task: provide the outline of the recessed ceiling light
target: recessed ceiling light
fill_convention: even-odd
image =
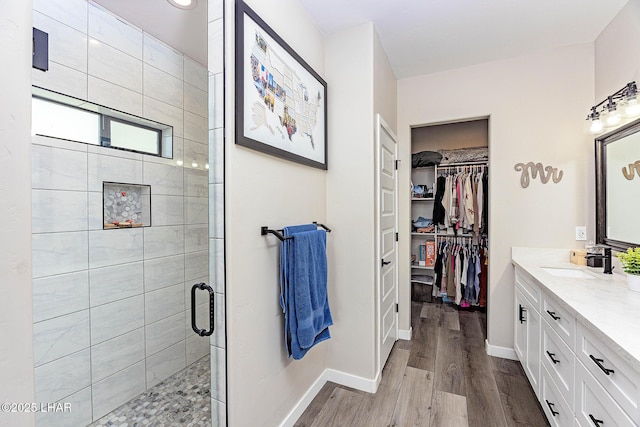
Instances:
[[[170,4],[178,8],[183,9],[191,9],[195,8],[197,4],[197,0],[167,0]]]

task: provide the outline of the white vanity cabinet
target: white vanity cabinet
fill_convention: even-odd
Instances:
[[[522,272],[516,272],[515,303],[516,316],[515,335],[515,351],[524,369],[528,379],[537,397],[539,397],[540,371],[540,339],[541,335],[540,314],[540,309],[541,297],[540,288],[529,278]]]
[[[578,324],[578,342],[576,350],[576,354],[582,365],[617,404],[621,408],[637,422],[640,421],[639,405],[640,395],[640,374],[612,350],[609,345],[603,342],[590,330],[583,325]]]
[[[640,426],[640,374],[629,360],[624,359],[614,342],[591,324],[583,314],[568,302],[554,294],[542,279],[538,280],[522,268],[516,266],[515,277],[515,351],[551,425],[555,427],[573,426],[588,427],[605,427],[612,426],[623,427]]]

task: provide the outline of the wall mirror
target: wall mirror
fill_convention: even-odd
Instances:
[[[621,128],[596,139],[596,230],[597,242],[608,245],[617,250],[625,250],[630,247],[640,246],[640,119]]]

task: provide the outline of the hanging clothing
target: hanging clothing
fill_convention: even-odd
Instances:
[[[440,175],[437,179],[435,200],[434,201],[433,216],[432,214],[433,223],[437,225],[444,225],[446,212],[443,203],[442,204],[445,191],[445,186],[446,178]]]
[[[465,223],[465,228],[470,229],[475,223],[475,213],[474,204],[476,202],[473,195],[472,184],[471,185],[472,178],[470,174],[467,174],[464,178],[464,189],[465,187],[464,195]]]
[[[482,307],[486,307],[487,301],[487,295],[488,263],[488,259],[486,251],[481,251],[480,258],[480,264],[481,270],[479,278],[480,285],[480,289],[479,306]]]
[[[442,276],[443,266],[441,253],[441,249],[444,244],[441,244],[437,251],[437,255],[434,270],[434,284],[432,288],[432,296],[439,296],[442,280]]]
[[[484,204],[483,199],[483,184],[482,180],[484,173],[482,170],[477,177],[477,193],[476,200],[478,204],[477,214],[478,224],[478,234],[482,230],[483,222],[484,222],[483,213]]]
[[[486,214],[486,187],[482,180],[487,177],[484,166],[472,166],[478,169],[460,171],[460,170],[445,172],[445,176],[438,176],[438,185],[443,195],[440,203],[436,202],[434,206],[434,217],[439,216],[444,208],[444,220],[437,221],[441,229],[447,228],[448,234],[458,235],[460,231],[466,234],[471,233],[475,238],[473,242],[477,244],[478,239],[483,231],[483,225]]]
[[[482,178],[483,186],[483,226],[481,230],[482,234],[488,234],[489,230],[488,229],[488,188],[488,174],[484,174]]]

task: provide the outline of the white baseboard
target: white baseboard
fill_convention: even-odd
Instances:
[[[292,427],[303,413],[325,384],[329,381],[345,386],[367,392],[372,393],[376,393],[381,377],[379,374],[376,379],[370,380],[362,377],[331,369],[326,369],[306,392],[303,397],[299,400],[280,425],[280,427]]]
[[[327,381],[335,382],[341,385],[356,389],[370,393],[376,393],[381,378],[379,374],[375,379],[368,379],[332,369],[327,369],[325,373],[327,377]]]
[[[411,340],[412,338],[412,328],[411,326],[409,330],[401,330],[401,328],[398,332],[398,339],[407,340]]]
[[[297,403],[281,424],[280,427],[292,427],[300,417],[322,388],[327,381],[326,374],[328,370],[325,370]]]
[[[495,346],[489,344],[487,339],[485,341],[485,345],[486,353],[491,356],[507,359],[514,360],[518,360],[515,350],[511,348]]]

